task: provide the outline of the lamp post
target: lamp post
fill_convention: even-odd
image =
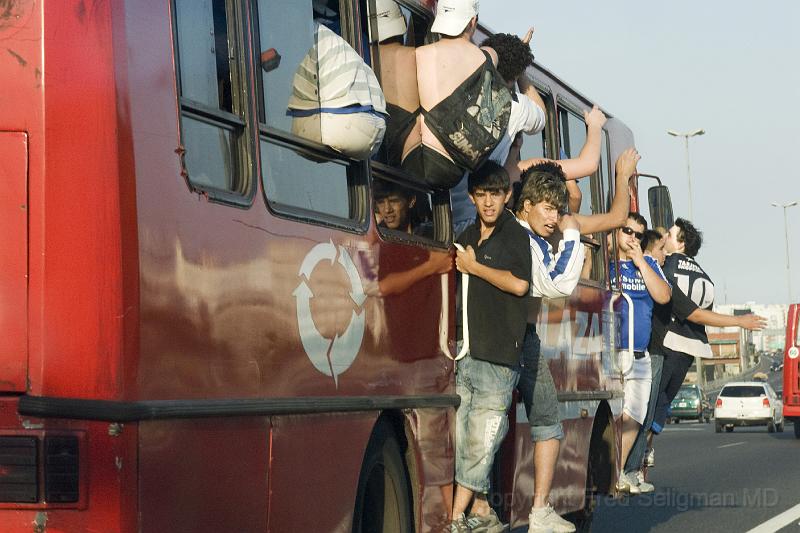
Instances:
[[[788,293],[789,303],[793,302],[792,297],[790,264],[789,243],[788,235],[787,208],[799,205],[797,201],[790,202],[792,203],[784,204],[772,203],[771,205],[775,207],[779,207],[783,208],[784,221],[785,239],[786,262]]]
[[[673,130],[667,130],[668,134],[675,137],[683,137],[684,141],[686,161],[688,185],[689,211],[689,219],[694,222],[692,200],[691,177],[689,151],[689,138],[695,136],[704,135],[705,133],[704,129],[698,129],[691,132],[683,133],[677,132]]]

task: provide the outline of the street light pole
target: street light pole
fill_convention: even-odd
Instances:
[[[667,130],[668,134],[675,137],[683,137],[684,141],[687,173],[688,187],[689,211],[689,219],[694,222],[693,211],[693,206],[691,182],[690,157],[689,154],[689,138],[695,136],[704,135],[705,133],[704,129],[698,129],[691,132],[682,133],[672,130]]]
[[[787,208],[798,205],[797,201],[790,202],[792,203],[784,204],[772,203],[772,206],[783,208],[785,239],[786,265],[787,273],[787,282],[789,303],[793,302],[792,295],[791,281],[790,260],[789,243],[788,234],[788,227]]]

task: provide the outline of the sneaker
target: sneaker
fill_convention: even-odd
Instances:
[[[638,482],[638,486],[640,493],[650,493],[655,491],[654,485],[645,481],[643,472],[641,470],[636,473],[636,479]]]
[[[529,518],[529,533],[545,533],[549,532],[558,533],[571,533],[576,531],[576,527],[570,522],[564,519],[556,513],[549,503],[546,507],[537,509],[532,509]]]
[[[654,453],[654,449],[652,448],[648,448],[646,453],[645,460],[645,464],[648,468],[652,468],[655,466]]]
[[[495,510],[490,510],[490,514],[485,516],[475,514],[471,514],[467,517],[466,522],[470,532],[473,533],[501,533],[505,531],[506,527],[499,519],[494,511]]]
[[[629,476],[624,472],[620,472],[619,477],[616,484],[616,491],[626,493],[633,495],[638,494],[641,492],[638,485],[638,480]]]
[[[468,525],[465,517],[463,512],[459,517],[449,523],[449,524],[445,530],[448,533],[473,533]]]

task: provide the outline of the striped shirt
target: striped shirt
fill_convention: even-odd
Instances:
[[[532,261],[532,281],[529,296],[536,297],[556,298],[569,296],[574,290],[578,283],[585,256],[585,249],[580,240],[580,232],[575,229],[568,229],[564,231],[563,238],[560,242],[558,252],[554,254],[552,247],[545,239],[535,233],[525,220],[516,219],[529,233]]]
[[[296,71],[293,82],[293,90],[288,103],[288,115],[301,116],[322,112],[330,113],[373,112],[386,115],[386,106],[385,99],[376,76],[372,70],[346,41],[325,26],[316,24],[315,44],[308,52]]]

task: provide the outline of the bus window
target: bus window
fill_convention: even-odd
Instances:
[[[546,128],[534,135],[524,135],[522,147],[520,151],[520,160],[524,161],[528,159],[548,158],[547,141],[546,134],[547,130]],[[540,95],[547,107],[550,100],[549,96],[540,91]]]
[[[432,241],[437,244],[441,244],[446,241],[446,236],[436,230],[441,224],[436,224],[434,215],[436,200],[431,193],[412,187],[395,180],[375,177],[373,181],[374,214],[378,229],[385,238],[404,241],[415,240]]]
[[[260,59],[258,108],[262,178],[267,199],[272,209],[286,215],[348,225],[364,223],[366,199],[361,197],[365,178],[364,166],[321,144],[320,113],[302,113],[305,108],[310,112],[319,108],[319,102],[314,104],[312,95],[319,95],[315,38],[317,31],[341,33],[338,2],[314,2],[310,1],[286,2],[259,0],[256,6],[256,58]]]
[[[181,114],[181,127],[182,143],[185,149],[184,161],[191,185],[207,192],[213,198],[224,192],[244,193],[248,187],[249,175],[244,155],[247,142],[245,131],[246,104],[243,95],[244,81],[235,61],[231,60],[241,48],[237,39],[235,10],[223,0],[205,0],[201,2],[190,0],[175,0],[178,84]]]

